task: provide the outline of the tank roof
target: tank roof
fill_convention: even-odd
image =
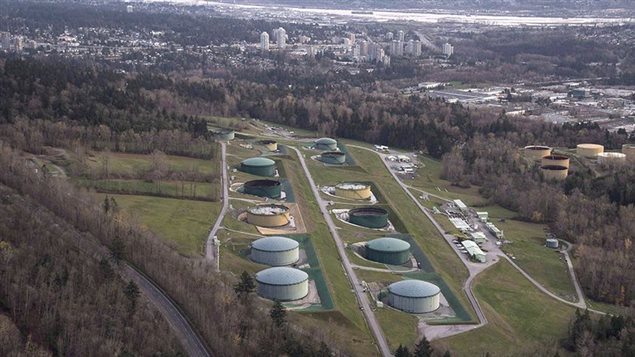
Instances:
[[[587,148],[594,149],[603,148],[603,145],[588,143],[583,143],[576,146],[579,148]]]
[[[337,184],[336,187],[340,189],[347,190],[359,190],[368,188],[370,186],[367,184],[355,182],[343,182]]]
[[[364,207],[354,208],[350,210],[349,211],[349,215],[354,214],[352,215],[365,216],[372,216],[387,215],[388,211],[382,208],[378,207],[372,207],[368,206],[370,207]]]
[[[289,211],[289,208],[283,205],[270,204],[268,205],[259,205],[249,208],[248,211],[253,214],[257,215],[272,216],[287,212]]]
[[[244,183],[244,186],[253,187],[269,187],[278,186],[281,184],[280,181],[276,180],[264,179],[260,179],[258,180],[254,180],[248,181]]]
[[[336,140],[331,138],[325,137],[318,139],[315,142],[319,144],[336,144],[337,142]]]
[[[385,238],[380,238],[369,241],[367,247],[371,249],[376,251],[389,252],[401,252],[406,251],[410,249],[410,244],[403,240],[395,238],[387,237],[383,237]]]
[[[612,158],[624,158],[626,155],[624,153],[616,152],[605,152],[603,153],[599,153],[598,155],[599,157]]]
[[[241,164],[248,166],[262,167],[267,166],[271,166],[276,165],[274,161],[270,159],[262,157],[252,157],[254,158],[249,158],[242,161]]]
[[[569,159],[569,157],[564,155],[556,154],[550,154],[552,155],[545,156],[541,159],[546,160],[564,160]]]
[[[535,145],[531,145],[529,146],[525,146],[524,149],[527,150],[547,150],[551,149],[551,148],[547,146]]]
[[[329,151],[321,153],[321,156],[343,156],[347,155],[343,152],[339,151]]]
[[[546,166],[541,166],[541,169],[544,170],[560,171],[564,170],[568,170],[569,169],[565,166],[555,165],[544,165]]]
[[[440,293],[440,288],[434,284],[420,280],[410,279],[412,280],[404,280],[396,282],[388,286],[388,289],[392,294],[405,297],[418,298],[422,298],[427,297],[434,296]]]
[[[261,283],[272,285],[291,285],[298,284],[304,281],[308,280],[308,274],[301,270],[293,268],[287,267],[273,267],[261,271],[256,274],[256,280]]]
[[[258,250],[274,252],[279,251],[288,251],[299,247],[299,243],[292,239],[286,237],[276,236],[272,236],[270,237],[264,237],[257,240],[252,243],[252,248],[258,249]]]

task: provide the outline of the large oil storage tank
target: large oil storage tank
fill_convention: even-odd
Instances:
[[[348,214],[349,216],[349,222],[358,225],[369,228],[377,229],[386,227],[388,224],[388,211],[382,208],[376,207],[362,207],[349,210]]]
[[[372,240],[367,243],[366,250],[366,255],[367,259],[386,264],[397,265],[401,265],[407,262],[410,257],[410,244],[403,240],[389,237],[385,237]]]
[[[551,148],[547,146],[532,145],[530,146],[526,146],[523,151],[524,151],[524,155],[528,158],[535,161],[539,161],[545,156],[546,156],[550,155],[552,150]]]
[[[260,176],[275,176],[276,166],[275,161],[267,158],[261,157],[254,157],[242,161],[240,166],[240,170],[244,172]]]
[[[214,138],[218,140],[227,141],[233,140],[235,136],[235,132],[233,130],[229,129],[220,129],[222,130],[215,131],[214,134]]]
[[[411,313],[425,313],[434,311],[438,309],[440,304],[440,291],[439,287],[431,283],[419,280],[403,280],[392,284],[388,286],[389,296],[388,301],[391,306],[400,310]]]
[[[322,153],[320,156],[320,161],[331,164],[344,164],[346,160],[346,154],[342,152],[338,151],[329,151]]]
[[[260,180],[254,180],[248,181],[243,184],[243,193],[257,196],[271,198],[276,199],[281,197],[281,185],[280,181],[267,179]]]
[[[272,151],[277,151],[278,149],[278,145],[277,141],[273,140],[265,139],[267,140],[263,140],[259,141],[259,144],[265,147],[267,150]]]
[[[247,210],[247,222],[251,224],[263,227],[278,227],[286,225],[290,222],[289,217],[289,208],[283,205],[275,204],[266,204],[264,205],[258,205]]]
[[[548,181],[562,181],[566,179],[568,174],[568,168],[564,166],[552,165],[546,166],[541,166],[541,171],[544,179]]]
[[[563,166],[569,168],[570,166],[570,161],[569,157],[562,155],[554,154],[543,157],[541,160],[541,166]]]
[[[284,301],[290,301],[302,299],[307,295],[309,286],[308,281],[308,274],[301,270],[288,267],[273,267],[261,271],[256,274],[257,288],[257,293],[262,297],[273,300]]]
[[[625,162],[626,160],[626,155],[622,153],[616,152],[604,152],[597,155],[597,162],[601,164],[610,165],[620,164]]]
[[[578,144],[576,148],[576,153],[581,156],[583,156],[589,158],[593,158],[597,157],[597,155],[604,152],[604,146],[596,144],[582,143],[584,144]]]
[[[341,197],[358,200],[367,200],[371,198],[372,194],[370,185],[365,183],[351,182],[344,182],[336,184],[335,189],[335,195]]]
[[[299,259],[299,243],[296,241],[286,237],[272,236],[258,239],[251,244],[251,249],[250,258],[256,262],[272,266],[281,266],[290,265],[297,262]]]
[[[623,144],[622,149],[622,153],[624,153],[625,154],[627,159],[630,160],[635,160],[635,144]]]
[[[314,148],[318,150],[333,151],[337,150],[337,142],[335,139],[323,137],[315,141]]]

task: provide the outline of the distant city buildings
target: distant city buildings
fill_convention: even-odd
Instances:
[[[131,5],[127,5],[126,10],[127,13],[133,13],[133,6]]]
[[[273,31],[273,36],[277,46],[280,49],[284,49],[286,46],[286,42],[288,38],[286,31],[284,28],[280,27],[281,28],[275,29]]]
[[[269,34],[266,32],[262,32],[260,36],[260,49],[263,51],[268,51],[269,49],[270,44],[269,41]]]
[[[449,43],[445,43],[443,46],[442,51],[445,56],[449,58],[450,57],[453,55],[454,51],[454,47]]]
[[[395,40],[393,40],[390,44],[390,54],[394,56],[403,56],[403,42]]]
[[[405,35],[404,31],[400,30],[398,33],[398,41],[402,42],[402,44],[405,40]]]
[[[394,39],[394,34],[391,32],[387,32],[385,36],[385,39],[390,41]]]
[[[7,32],[0,32],[0,44],[2,51],[22,52],[24,45],[23,40],[21,36],[13,36]],[[28,41],[29,46],[35,47],[35,45],[32,41]]]

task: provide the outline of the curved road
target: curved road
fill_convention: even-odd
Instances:
[[[374,336],[382,356],[393,356],[379,324],[372,310],[367,296],[362,289],[359,280],[356,275],[346,254],[345,249],[336,227],[326,207],[326,203],[322,199],[301,152],[296,147],[288,146],[296,152],[304,172],[310,184],[313,193],[331,234],[336,244],[338,252],[345,270],[366,320],[370,329]]]

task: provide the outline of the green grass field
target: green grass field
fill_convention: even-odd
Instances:
[[[211,200],[219,190],[218,185],[210,183],[182,181],[158,181],[150,182],[141,180],[108,179],[110,180],[83,180],[79,181],[81,186],[93,188],[99,192],[110,193],[132,194],[145,195],[152,195],[175,198],[207,200]]]
[[[539,291],[507,262],[502,260],[476,278],[475,293],[485,311],[489,324],[478,329],[441,340],[437,345],[446,347],[450,346],[453,356],[463,356],[484,355],[487,351],[493,356],[536,355],[553,355],[559,340],[567,335],[569,322],[574,313],[575,309],[550,298]]]
[[[93,156],[88,158],[87,162],[90,168],[96,170],[101,170],[106,166],[111,174],[116,174],[129,176],[133,176],[148,170],[152,167],[152,159],[151,155],[121,153],[109,152],[98,152]],[[212,174],[220,169],[210,160],[198,159],[180,156],[166,155],[166,163],[169,170],[177,172],[188,171],[193,171],[205,174]]]
[[[174,246],[179,253],[190,256],[202,255],[204,251],[204,244],[207,238],[208,232],[220,211],[220,203],[162,198],[147,196],[125,195],[109,195],[109,197],[114,197],[119,206],[126,213],[153,232]],[[103,198],[107,194],[98,194]]]

